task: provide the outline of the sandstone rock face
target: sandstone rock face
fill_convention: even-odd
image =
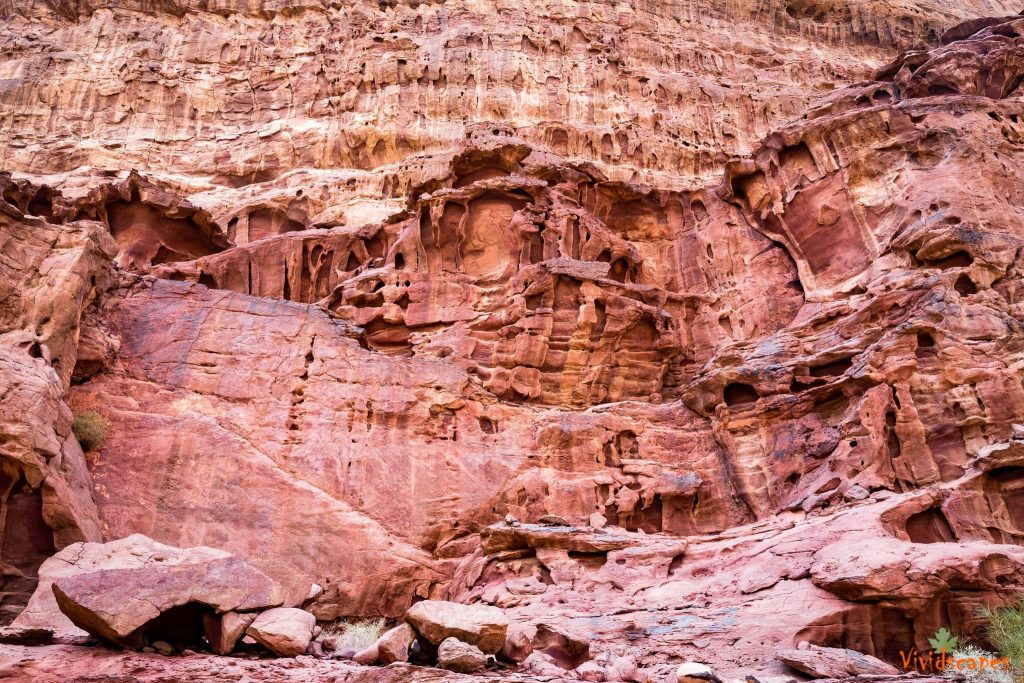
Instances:
[[[6,202],[0,202],[0,365],[0,506],[4,518],[0,549],[0,622],[9,623],[25,606],[36,585],[40,564],[57,550],[77,541],[98,541],[101,537],[99,516],[93,498],[92,484],[81,448],[71,432],[72,414],[64,398],[76,365],[82,311],[91,305],[109,277],[108,266],[117,249],[101,224],[85,222],[70,226],[51,223],[45,218],[27,216]],[[15,186],[8,175],[0,172],[0,192],[12,196],[14,186],[32,192],[30,185]]]
[[[104,544],[76,544],[62,551],[62,561],[70,562],[62,575],[54,578],[52,588],[58,609],[78,627],[111,643],[131,647],[141,647],[153,641],[187,644],[197,644],[204,634],[203,618],[210,612],[250,611],[279,605],[285,595],[279,585],[235,556],[219,550],[203,547],[180,549],[155,542],[141,535],[135,535],[121,540]]]
[[[0,605],[12,615],[62,567],[41,562],[68,544],[144,534],[166,544],[222,547],[284,585],[287,604],[307,604],[317,617],[403,615],[413,602],[458,601],[463,609],[500,608],[529,641],[528,669],[551,677],[629,657],[652,681],[673,677],[678,660],[711,661],[723,677],[792,675],[792,667],[764,643],[851,649],[893,665],[942,627],[978,639],[977,606],[1007,602],[1024,584],[1024,468],[1022,359],[1024,22],[1004,0],[830,3],[824,0],[521,3],[124,0],[0,3],[0,188],[0,574]],[[95,409],[111,424],[106,441],[84,455],[70,430],[72,413]],[[35,664],[11,663],[17,675],[59,676],[74,655],[56,648]],[[46,628],[54,607],[41,589],[18,621]],[[92,653],[78,655],[120,676],[118,667]]]
[[[406,620],[422,636],[435,645],[439,645],[448,638],[453,638],[478,647],[483,653],[492,654],[498,652],[504,644],[508,627],[508,619],[500,609],[483,605],[464,605],[451,602],[430,600],[417,603],[411,607],[405,616]]]
[[[259,614],[246,631],[248,635],[275,654],[284,657],[293,657],[305,652],[313,638],[316,625],[315,617],[307,611],[295,608],[280,607],[267,610]]]

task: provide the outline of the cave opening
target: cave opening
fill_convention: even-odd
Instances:
[[[56,552],[53,533],[43,517],[43,501],[41,489],[32,489],[22,476],[16,477],[0,470],[0,491],[9,491],[5,499],[0,502],[0,517],[3,521],[3,530],[0,539],[0,562],[3,566],[0,576],[0,594],[3,598],[0,608],[0,625],[8,624],[21,612],[36,587],[39,568],[45,560]]]
[[[194,650],[205,649],[204,638],[204,615],[214,615],[214,610],[210,606],[197,602],[191,602],[170,608],[138,629],[131,637],[131,641],[148,645],[161,640],[171,645],[177,650],[188,648]]]
[[[912,515],[907,519],[906,526],[907,535],[913,543],[926,543],[955,542],[957,538],[948,520],[939,507],[935,506]]]
[[[731,407],[756,402],[760,397],[757,391],[750,384],[735,382],[727,384],[723,393],[723,397],[726,404]]]

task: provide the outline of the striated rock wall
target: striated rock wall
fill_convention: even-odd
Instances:
[[[1022,30],[1016,3],[789,3],[377,3],[35,3],[1,6],[0,111],[3,202],[0,206],[0,350],[17,399],[3,405],[5,495],[2,541],[12,613],[24,602],[42,558],[73,541],[141,533],[177,546],[208,545],[238,553],[286,586],[290,605],[303,601],[313,580],[326,589],[311,608],[321,617],[400,614],[416,599],[446,597],[502,605],[563,668],[565,629],[658,672],[684,657],[718,661],[725,672],[783,673],[769,643],[850,647],[899,665],[898,649],[922,648],[940,626],[980,639],[975,607],[1009,601],[1024,584],[1024,460],[1013,424],[1024,422],[1021,331]],[[109,420],[109,438],[82,458],[64,401]],[[570,527],[533,524],[554,513]]]

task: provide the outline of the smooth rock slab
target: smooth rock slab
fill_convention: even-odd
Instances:
[[[176,632],[190,631],[200,636],[203,631],[201,616],[204,610],[221,612],[258,610],[281,604],[285,595],[280,585],[236,556],[214,548],[200,547],[182,549],[159,543],[139,534],[105,544],[77,544],[77,557],[71,564],[84,567],[80,573],[68,568],[69,573],[56,579],[52,586],[58,607],[75,625],[104,640],[127,647],[142,647],[150,640],[167,639],[163,633],[146,633],[153,621],[173,609],[191,606],[196,608],[182,614],[181,619],[196,623],[174,624]]]
[[[444,601],[427,600],[414,604],[406,614],[406,621],[412,625],[418,633],[432,643],[438,645],[448,638],[452,637],[479,648],[485,654],[496,654],[504,644],[509,623],[503,611],[495,607],[483,605],[467,605]]]
[[[312,640],[316,626],[315,617],[310,613],[297,608],[274,608],[261,613],[248,628],[246,633],[276,655],[284,657],[293,657],[304,653]]]
[[[833,648],[811,645],[805,649],[790,649],[779,651],[779,657],[783,662],[797,670],[818,678],[844,678],[863,675],[897,675],[901,672],[895,667],[872,656],[853,650],[841,648]]]

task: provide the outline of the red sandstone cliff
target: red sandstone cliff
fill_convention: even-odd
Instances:
[[[775,651],[804,642],[855,649],[898,664],[898,650],[921,646],[942,625],[978,637],[977,605],[1006,602],[1024,585],[1024,451],[1012,428],[1024,420],[1022,321],[1024,21],[1015,2],[818,2],[514,3],[142,2],[0,2],[0,187],[0,470],[4,607],[12,618],[29,599],[41,561],[70,542],[142,534],[178,546],[209,545],[241,554],[302,600],[314,580],[326,589],[311,608],[318,617],[401,614],[414,599],[443,597],[499,605],[524,626],[558,622],[607,652],[627,651],[652,672],[689,658],[715,662],[727,675],[786,673]],[[85,455],[70,431],[72,411],[96,410],[111,423],[107,441]],[[556,535],[529,524],[554,513],[582,530]],[[18,672],[54,673],[43,654]]]

